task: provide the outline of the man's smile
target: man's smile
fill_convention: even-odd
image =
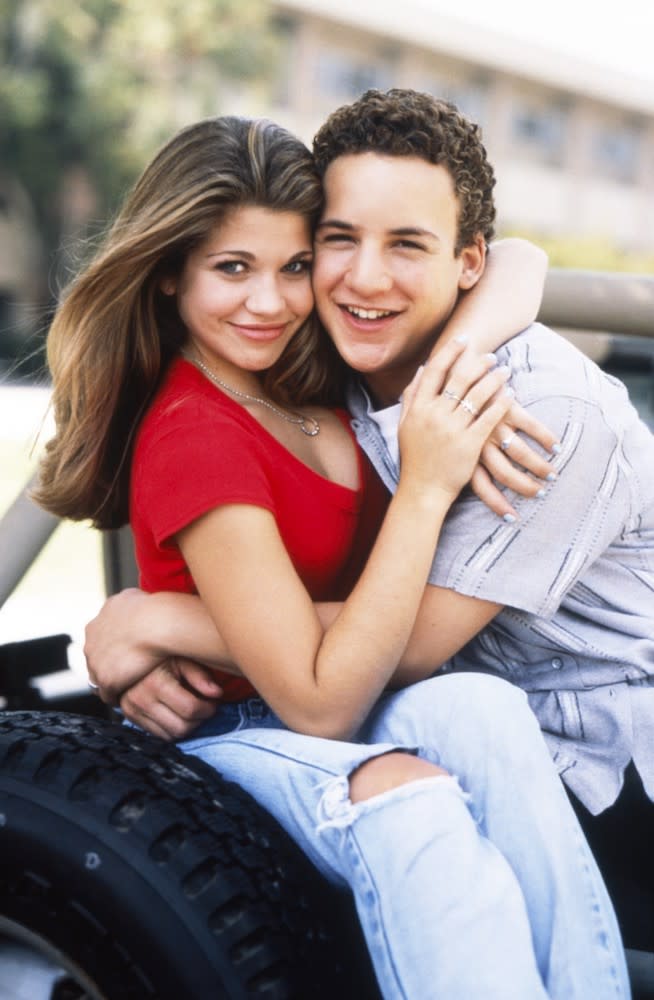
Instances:
[[[398,311],[366,308],[344,304],[339,307],[356,318],[364,320],[376,320],[389,317],[393,315],[397,315]]]

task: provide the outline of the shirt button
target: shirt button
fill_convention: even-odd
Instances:
[[[552,667],[556,670],[561,669],[563,665],[563,661],[560,658],[556,657],[558,658],[554,658],[551,662]]]

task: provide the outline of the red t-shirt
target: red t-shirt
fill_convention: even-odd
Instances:
[[[340,600],[347,596],[363,565],[383,517],[389,495],[359,448],[360,488],[355,491],[327,480],[304,464],[275,439],[246,410],[211,383],[191,364],[181,359],[173,363],[139,430],[132,466],[130,516],[142,589],[196,593],[195,585],[173,536],[205,512],[226,503],[248,503],[271,510],[293,564],[313,600]],[[220,673],[226,700],[239,700],[254,693],[248,681]],[[349,431],[349,419],[345,411],[336,412]],[[215,571],[220,572],[219,553]]]

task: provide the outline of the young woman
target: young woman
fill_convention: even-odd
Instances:
[[[313,319],[310,273],[312,227],[321,204],[321,190],[306,148],[274,123],[222,117],[186,129],[167,144],[142,175],[97,257],[80,276],[59,308],[49,339],[57,432],[44,459],[39,501],[58,513],[112,527],[131,517],[144,589],[200,594],[241,676],[220,675],[225,695],[218,710],[182,746],[242,785],[281,822],[328,879],[352,889],[382,993],[387,998],[603,998],[629,994],[621,948],[610,903],[522,694],[494,678],[470,675],[437,678],[396,694],[383,694],[408,643],[445,513],[475,468],[482,447],[509,411],[505,372],[453,341],[425,365],[405,392],[400,441],[403,473],[389,506],[354,443],[344,411],[324,407],[337,397],[328,349]],[[363,536],[381,525],[372,548]]]

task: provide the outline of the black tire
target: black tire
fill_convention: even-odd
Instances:
[[[56,996],[104,998],[111,1000],[215,1000],[260,997],[270,1000],[373,1000],[378,994],[350,899],[330,888],[275,822],[237,786],[226,781],[201,762],[156,739],[105,720],[54,712],[13,712],[0,714],[0,938],[19,940],[57,960],[69,977]]]

